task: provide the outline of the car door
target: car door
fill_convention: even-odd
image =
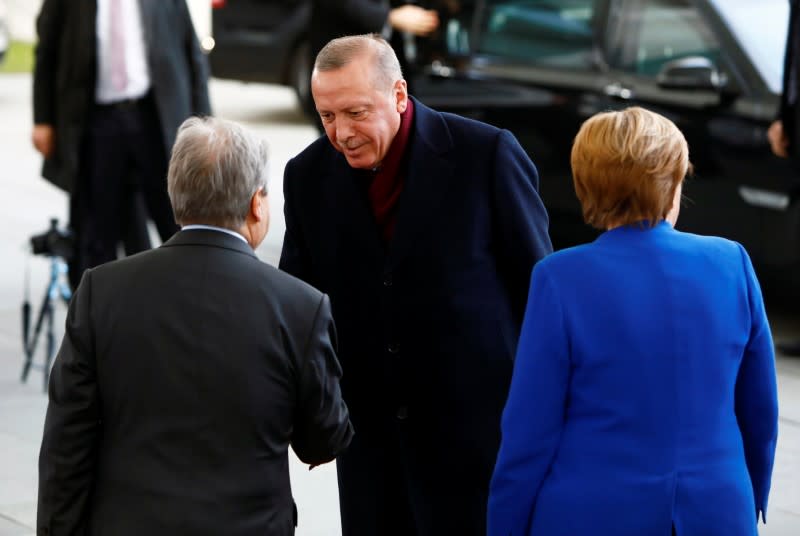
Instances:
[[[213,0],[212,5],[212,29],[215,45],[209,56],[213,76],[224,78],[273,83],[284,83],[287,75],[286,68],[305,33],[310,7],[309,0]]]
[[[669,117],[683,132],[688,142],[696,174],[685,183],[683,204],[678,227],[692,232],[725,236],[743,243],[757,260],[768,261],[772,240],[766,240],[772,223],[788,202],[788,197],[764,195],[767,191],[776,192],[785,191],[792,173],[787,163],[770,155],[765,132],[775,113],[776,97],[770,93],[722,19],[709,3],[695,0],[622,0],[614,3],[610,15],[614,38],[609,54],[610,82],[604,89],[608,109],[639,105]],[[674,76],[682,65],[708,66],[709,77],[706,84],[693,80],[683,83]]]
[[[591,239],[596,233],[583,224],[570,173],[569,157],[572,141],[586,113],[585,109],[604,85],[603,49],[606,0],[480,0],[462,3],[457,17],[443,17],[443,34],[438,56],[430,56],[425,78],[415,80],[415,90],[423,101],[433,106],[476,118],[513,132],[539,169],[541,194],[551,217],[551,237],[557,247]]]

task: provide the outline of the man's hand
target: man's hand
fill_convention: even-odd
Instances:
[[[35,124],[32,134],[32,142],[36,150],[46,159],[53,156],[55,149],[55,132],[53,126],[49,124]]]
[[[389,12],[388,23],[396,30],[409,33],[420,36],[424,36],[428,35],[437,29],[439,25],[438,13],[434,10],[427,10],[418,6],[408,4],[393,9]]]
[[[771,124],[768,130],[768,137],[772,151],[775,155],[784,158],[789,158],[788,149],[789,141],[784,131],[781,120],[777,120]]]

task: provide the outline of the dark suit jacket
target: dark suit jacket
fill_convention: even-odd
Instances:
[[[350,167],[324,136],[287,164],[284,178],[286,229],[280,267],[329,294],[340,338],[340,356],[345,374],[343,389],[358,434],[348,454],[340,459],[340,493],[346,518],[348,497],[359,496],[364,527],[351,533],[370,535],[370,516],[382,515],[371,509],[357,481],[364,479],[379,487],[381,475],[374,474],[366,453],[398,448],[414,501],[422,534],[482,534],[489,479],[499,442],[499,419],[505,400],[533,264],[551,251],[547,214],[538,194],[538,176],[534,166],[511,133],[455,115],[436,112],[415,100],[415,120],[407,152],[409,173],[401,197],[393,241],[385,248],[366,200],[364,176]],[[400,418],[403,423],[403,440],[398,443],[394,428]]]
[[[56,129],[56,155],[44,163],[43,174],[49,181],[68,192],[73,192],[80,162],[80,149],[95,96],[97,51],[96,22],[96,0],[44,0],[37,21],[38,40],[34,73],[33,96],[34,122],[52,124]],[[166,154],[170,154],[178,126],[191,115],[209,115],[210,107],[207,85],[208,71],[207,63],[197,41],[185,0],[140,0],[143,27],[153,94],[159,114]]]
[[[784,79],[779,111],[779,119],[783,122],[784,130],[789,139],[790,146],[789,151],[791,156],[800,161],[800,102],[800,58],[800,8],[800,0],[790,0],[790,14],[784,62]],[[790,101],[789,89],[792,76],[796,81],[796,93],[794,101]]]
[[[287,451],[289,443],[303,462],[317,464],[332,460],[349,442],[353,432],[339,391],[340,368],[334,351],[335,335],[327,297],[305,284],[259,261],[250,247],[238,239],[217,231],[192,230],[180,232],[159,248],[87,271],[70,305],[65,336],[53,368],[40,462],[38,534],[161,535],[293,535],[294,515],[289,479]]]

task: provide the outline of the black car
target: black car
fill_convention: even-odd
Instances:
[[[293,87],[301,99],[308,99],[308,80],[310,76],[310,55],[306,29],[310,14],[310,2],[306,0],[216,0],[211,2],[212,12],[211,24],[214,44],[208,56],[213,77],[285,85]]]
[[[763,278],[800,291],[800,277],[792,277],[800,265],[800,176],[788,161],[772,156],[765,133],[777,110],[782,77],[782,64],[788,17],[788,0],[484,0],[445,0],[427,4],[440,10],[442,25],[434,37],[418,41],[414,72],[408,74],[416,97],[432,107],[473,117],[513,131],[540,170],[542,195],[551,217],[551,235],[557,248],[593,239],[595,232],[583,224],[570,173],[569,157],[572,141],[582,121],[600,111],[640,105],[670,117],[685,133],[696,172],[684,189],[685,200],[678,227],[692,232],[725,236],[746,245]],[[213,30],[217,45],[211,55],[212,71],[217,76],[282,83],[294,86],[303,99],[308,75],[305,27],[309,2],[297,0],[229,0],[213,13]]]

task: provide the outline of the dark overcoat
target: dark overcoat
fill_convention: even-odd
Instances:
[[[44,163],[42,174],[49,181],[69,193],[73,193],[80,168],[81,148],[95,96],[97,56],[96,18],[97,0],[44,0],[37,21],[38,40],[34,73],[33,96],[34,124],[52,124],[56,131],[56,154]],[[166,154],[170,154],[178,126],[191,115],[207,115],[211,112],[207,87],[208,71],[207,62],[199,46],[185,0],[139,0],[152,90],[158,111]]]
[[[778,115],[783,124],[784,131],[789,141],[789,153],[795,160],[800,161],[800,0],[790,0],[790,12],[784,60],[783,86]]]
[[[363,175],[352,169],[324,136],[288,163],[284,175],[286,231],[280,267],[330,295],[340,341],[340,357],[344,371],[343,390],[357,433],[349,451],[338,460],[344,535],[371,536],[381,526],[383,486],[388,465],[400,473],[421,535],[484,535],[487,490],[499,443],[499,420],[507,394],[532,266],[552,250],[548,234],[548,217],[538,193],[538,171],[511,133],[482,123],[433,110],[415,100],[414,124],[406,155],[408,170],[393,241],[385,247],[367,202]]]

